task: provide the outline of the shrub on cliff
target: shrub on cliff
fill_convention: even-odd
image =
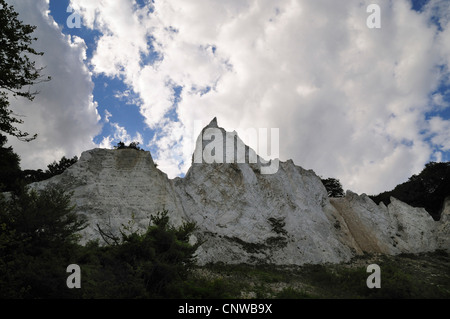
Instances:
[[[70,196],[61,190],[54,188],[48,188],[39,192],[33,191],[23,188],[21,192],[14,194],[8,199],[0,193],[0,274],[0,298],[64,298],[72,295],[66,285],[66,267],[71,264],[76,254],[78,247],[77,243],[78,239],[77,232],[86,226],[84,222],[73,212],[73,208],[70,204]]]
[[[398,185],[391,191],[381,193],[378,195],[370,197],[377,203],[383,202],[387,206],[390,202],[390,196],[394,197],[412,206],[425,208],[428,212],[435,220],[439,220],[445,198],[450,195],[450,162],[441,162],[443,163],[429,162],[425,167],[418,175],[412,175],[407,182]]]
[[[115,147],[114,145],[114,149],[129,149],[144,150],[138,146],[139,144],[139,142],[131,142],[128,146],[124,143],[121,141],[119,141]]]
[[[198,246],[189,244],[189,236],[196,226],[192,223],[186,223],[177,228],[170,226],[168,212],[164,211],[151,217],[152,224],[142,233],[132,229],[133,220],[123,228],[119,237],[98,227],[101,234],[107,244],[101,247],[95,244],[88,249],[95,250],[95,262],[89,262],[87,266],[89,271],[84,280],[86,289],[83,298],[180,298],[185,295],[187,274],[189,269],[193,264],[193,255]]]
[[[344,191],[342,185],[338,179],[332,178],[328,178],[324,179],[321,179],[321,180],[327,191],[328,196],[331,197],[343,197],[344,195]]]

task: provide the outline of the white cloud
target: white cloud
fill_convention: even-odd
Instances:
[[[93,86],[90,74],[83,61],[86,57],[86,46],[83,40],[77,37],[64,36],[60,29],[48,13],[48,1],[42,0],[8,0],[19,14],[19,19],[28,24],[38,26],[33,35],[39,39],[31,45],[38,51],[44,52],[43,57],[36,57],[36,65],[45,67],[44,74],[52,77],[51,81],[39,84],[33,88],[41,91],[32,102],[19,98],[12,101],[11,106],[16,113],[24,115],[24,124],[19,128],[32,134],[38,133],[38,139],[28,143],[21,142],[10,136],[9,142],[20,156],[22,168],[44,168],[50,163],[64,156],[71,157],[95,146],[93,139],[99,132],[99,116],[96,109],[97,105],[92,96]]]
[[[142,136],[138,131],[134,137],[131,136],[124,127],[122,127],[117,123],[111,123],[112,127],[115,129],[114,136],[114,140],[118,141],[122,141],[123,143],[128,144],[132,142],[138,142],[139,144],[143,144],[143,138]]]
[[[433,134],[432,141],[435,144],[443,151],[450,151],[450,120],[445,120],[440,117],[434,117],[429,120],[430,130],[431,134]]]
[[[444,99],[444,96],[440,93],[436,93],[432,95],[432,103],[438,108],[444,109],[450,106],[450,102]]]
[[[108,121],[109,124],[114,131],[113,135],[104,136],[102,140],[97,147],[102,148],[112,149],[118,142],[122,142],[126,145],[128,145],[132,142],[138,142],[141,146],[144,144],[144,140],[142,134],[138,132],[136,132],[135,136],[130,135],[126,129],[126,128],[121,126],[117,123]],[[106,109],[107,118],[108,120],[111,115]]]
[[[125,104],[132,105],[140,105],[141,103],[140,98],[135,94],[128,89],[122,92],[119,91],[115,92],[114,97],[117,98],[117,99],[125,102]]]
[[[74,7],[82,12],[88,25],[102,31],[92,62],[95,72],[122,78],[141,99],[140,109],[148,126],[156,130],[157,134],[151,144],[157,151],[152,155],[171,178],[188,168],[193,149],[188,147],[194,121],[199,120],[206,124],[216,115],[221,125],[228,129],[252,127],[280,128],[280,154],[282,159],[293,158],[296,164],[313,169],[320,175],[338,177],[346,187],[358,192],[376,193],[391,188],[419,171],[435,153],[421,132],[431,129],[424,114],[445,103],[436,95],[430,98],[448,73],[450,60],[448,1],[431,0],[421,13],[412,11],[409,0],[378,1],[382,11],[381,29],[369,29],[366,25],[368,1],[236,1],[205,0],[201,1],[156,1],[151,10],[133,7],[129,1],[73,0]],[[446,150],[446,134],[438,122],[434,130],[433,143]],[[150,38],[160,58],[151,65],[141,58],[150,52],[146,42]],[[175,111],[179,121],[168,115],[174,108],[174,89],[177,85],[183,89]],[[438,15],[442,31],[430,22],[431,15]]]
[[[109,135],[104,137],[103,138],[99,145],[98,146],[99,148],[112,149],[114,145],[113,146],[114,138]]]
[[[105,122],[106,122],[108,123],[110,118],[112,115],[106,108],[105,111],[105,118],[104,116]]]

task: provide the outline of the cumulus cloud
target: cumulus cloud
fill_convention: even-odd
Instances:
[[[143,146],[144,140],[141,133],[137,132],[134,137],[130,134],[128,132],[126,128],[122,126],[115,122],[111,122],[110,119],[113,115],[105,108],[105,113],[104,120],[105,124],[108,124],[113,132],[114,133],[103,137],[101,142],[98,145],[99,148],[103,148],[112,149],[119,142],[123,142],[126,146],[132,142],[136,142]]]
[[[443,151],[450,151],[450,120],[445,120],[440,117],[434,117],[429,120],[430,130],[431,134],[433,134],[432,141],[435,144]]]
[[[33,35],[39,39],[33,43],[33,48],[44,53],[43,57],[36,57],[36,65],[45,67],[43,73],[52,77],[52,81],[39,84],[33,88],[40,92],[32,102],[19,98],[11,100],[11,108],[18,114],[23,115],[24,124],[20,125],[20,129],[31,134],[38,133],[38,139],[28,143],[21,142],[10,136],[9,142],[20,156],[22,168],[45,168],[48,164],[65,156],[79,155],[82,151],[94,147],[93,139],[99,132],[99,116],[96,109],[97,105],[92,96],[93,86],[89,70],[85,67],[86,46],[82,38],[62,35],[60,28],[48,14],[48,2],[44,0],[7,0],[19,14],[19,18],[25,23],[38,26]]]
[[[220,125],[229,130],[240,128],[280,128],[279,152],[282,160],[292,158],[297,165],[313,169],[322,176],[338,177],[346,188],[359,192],[375,193],[389,189],[421,170],[424,164],[439,151],[448,151],[448,122],[435,119],[430,122],[426,116],[429,112],[445,109],[448,103],[438,89],[448,81],[450,58],[448,1],[432,0],[419,12],[413,11],[408,0],[378,0],[381,11],[381,29],[369,29],[366,24],[368,1],[319,1],[218,0],[178,1],[174,0],[146,2],[140,7],[131,1],[72,0],[71,5],[82,14],[85,25],[101,32],[91,62],[93,73],[122,79],[139,99],[139,107],[148,127],[156,132],[149,146],[161,169],[173,177],[187,171],[193,150],[193,136],[199,133],[194,124],[200,122],[207,124],[216,115]]]

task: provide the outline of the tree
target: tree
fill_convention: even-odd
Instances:
[[[195,228],[195,223],[185,223],[178,228],[170,226],[168,212],[165,210],[150,217],[152,223],[144,233],[133,229],[134,220],[122,229],[119,236],[104,230],[97,224],[98,230],[107,245],[98,250],[96,254],[98,265],[91,268],[90,275],[85,276],[92,288],[88,287],[94,295],[85,295],[86,298],[182,298],[185,292],[188,272],[194,261],[194,253],[200,244],[189,245],[189,236]],[[103,280],[106,276],[108,281]]]
[[[138,146],[139,144],[139,142],[131,142],[128,147],[129,148],[140,150],[142,149]]]
[[[9,198],[0,193],[0,274],[0,298],[59,298],[72,297],[74,292],[66,287],[66,266],[72,263],[77,254],[79,237],[78,232],[86,226],[85,221],[73,211],[73,207],[70,203],[70,196],[59,189],[51,187],[38,192],[23,188],[21,192],[14,194]]]
[[[130,144],[128,146],[124,143],[121,141],[119,141],[115,147],[114,145],[114,149],[130,149],[143,150],[138,146],[139,144],[139,142],[130,142]]]
[[[0,134],[0,192],[10,191],[14,190],[18,180],[21,176],[20,161],[20,157],[13,151],[12,147],[4,147],[7,141],[7,137]]]
[[[122,149],[126,148],[125,144],[121,141],[119,141],[115,147],[114,145],[114,149]]]
[[[426,209],[428,213],[432,216],[434,220],[439,220],[443,206],[444,201],[446,197],[450,196],[450,162],[442,162],[438,163],[434,162],[430,162],[426,164],[424,169],[417,175],[412,175],[407,182],[397,185],[393,190],[381,193],[375,196],[370,196],[378,205],[381,201],[387,206],[390,202],[390,198],[391,196],[400,200],[414,207],[422,207]]]
[[[78,157],[76,156],[70,159],[68,159],[64,156],[63,156],[58,163],[55,161],[47,166],[48,168],[47,172],[52,176],[58,175],[62,173],[69,167],[78,161]]]
[[[342,187],[342,185],[338,179],[332,178],[328,178],[326,179],[322,179],[322,182],[326,189],[329,197],[343,197],[344,195],[344,191]]]
[[[67,159],[64,155],[59,162],[55,161],[47,166],[48,170],[44,171],[41,169],[34,170],[30,170],[30,169],[22,171],[22,178],[26,184],[32,183],[33,182],[37,182],[48,179],[54,176],[62,173],[69,167],[78,161],[77,155],[72,158]]]
[[[20,96],[32,101],[38,92],[36,91],[32,92],[25,88],[41,82],[50,80],[50,76],[44,78],[41,74],[42,68],[36,68],[35,61],[31,61],[29,55],[41,56],[44,52],[38,52],[31,47],[31,43],[38,39],[31,36],[36,27],[26,24],[18,19],[18,13],[14,11],[13,7],[7,4],[5,0],[0,0],[0,102],[0,131],[16,137],[20,140],[25,141],[30,141],[36,138],[37,134],[30,137],[29,133],[20,131],[15,125],[24,122],[8,108],[10,104],[8,99],[11,94],[13,97]]]

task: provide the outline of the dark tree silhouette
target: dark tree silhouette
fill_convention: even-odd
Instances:
[[[0,134],[0,192],[9,191],[14,190],[17,182],[17,179],[20,178],[21,173],[20,164],[20,157],[13,151],[12,147],[4,147],[7,141],[7,137]]]
[[[115,147],[114,145],[114,149],[122,149],[126,148],[125,144],[121,141],[119,141]]]
[[[78,250],[79,231],[86,226],[86,221],[74,212],[70,199],[70,194],[66,194],[63,190],[51,187],[38,192],[24,188],[17,194],[13,194],[8,200],[0,192],[0,274],[0,298],[67,298],[73,294],[66,286],[66,277],[65,269],[74,259]]]
[[[418,175],[412,175],[407,182],[398,185],[391,191],[381,193],[375,196],[370,196],[378,205],[381,201],[387,206],[390,202],[390,198],[391,196],[400,200],[412,206],[425,208],[430,215],[436,220],[440,219],[443,203],[446,197],[450,196],[450,162],[441,162],[443,163],[429,162],[425,167]]]
[[[115,147],[114,145],[114,149],[132,149],[141,150],[143,149],[138,146],[139,144],[139,142],[131,142],[128,146],[124,143],[121,141],[119,141]]]
[[[342,187],[342,185],[338,179],[332,178],[327,178],[325,179],[321,179],[323,184],[325,187],[327,191],[329,197],[343,197],[344,195],[344,191]]]
[[[45,78],[41,75],[42,68],[35,67],[35,61],[31,61],[29,55],[41,56],[44,53],[33,50],[31,43],[38,39],[31,36],[36,27],[24,23],[18,19],[18,13],[14,11],[13,7],[7,4],[5,0],[0,0],[0,131],[16,137],[20,140],[25,141],[30,141],[36,138],[37,134],[30,137],[29,133],[19,130],[16,125],[24,122],[8,107],[10,106],[9,97],[13,97],[20,96],[32,101],[38,92],[36,91],[30,91],[29,86],[45,81],[51,80],[49,76]]]
[[[69,167],[78,161],[77,155],[72,158],[67,159],[64,155],[59,162],[55,161],[47,166],[47,170],[43,171],[42,169],[34,170],[30,170],[30,169],[22,171],[22,178],[27,185],[28,183],[37,182],[48,179],[54,176],[62,173]]]
[[[47,166],[48,168],[48,173],[52,176],[57,175],[62,173],[69,167],[78,161],[78,156],[73,156],[75,157],[69,159],[64,156],[63,156],[58,163],[55,161]]]

